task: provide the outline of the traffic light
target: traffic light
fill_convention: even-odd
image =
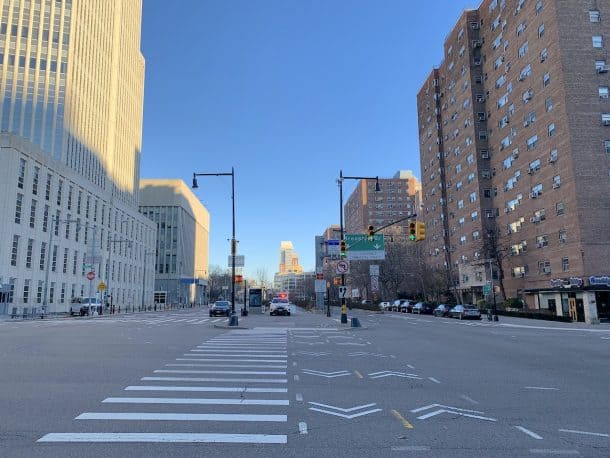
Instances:
[[[341,240],[340,243],[340,250],[341,256],[346,256],[347,248],[345,240]]]
[[[421,221],[417,221],[416,224],[416,241],[421,241],[425,240],[426,234],[426,232],[425,223]]]
[[[409,222],[409,234],[408,236],[410,241],[416,241],[416,222]]]
[[[373,225],[369,225],[367,230],[367,234],[370,241],[373,238],[374,234],[374,229]]]

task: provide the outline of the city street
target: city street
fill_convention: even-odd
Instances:
[[[225,329],[226,318],[209,318],[205,309],[41,321],[0,321],[0,412],[0,457],[149,457],[153,456],[320,457],[420,456],[429,457],[583,456],[602,457],[610,455],[610,327],[546,322],[500,317],[500,322],[464,321],[392,312],[381,314],[354,310],[348,315],[359,318],[363,328],[342,328],[336,308],[331,318],[299,310],[290,317],[240,316],[240,329]]]

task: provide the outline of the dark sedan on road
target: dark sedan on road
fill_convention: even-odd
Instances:
[[[216,301],[209,311],[209,317],[216,316],[230,316],[231,310],[231,303],[228,301]]]
[[[464,305],[458,304],[450,310],[449,315],[450,317],[455,318],[464,319],[468,318],[477,319],[481,320],[481,312],[476,306],[472,305]]]
[[[440,317],[444,317],[448,316],[450,311],[451,307],[445,304],[439,304],[434,310],[433,312],[434,316]]]

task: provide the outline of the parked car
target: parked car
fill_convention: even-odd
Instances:
[[[389,310],[391,310],[391,306],[392,304],[388,301],[381,301],[379,305],[380,309],[384,311]]]
[[[270,305],[270,316],[278,315],[282,315],[291,316],[291,306],[290,301],[286,298],[281,298],[273,298]]]
[[[70,310],[70,316],[77,314],[77,313],[81,316],[88,316],[97,314],[101,312],[102,307],[102,303],[100,299],[96,297],[86,297],[75,300],[71,303]]]
[[[433,312],[434,316],[440,317],[444,317],[448,316],[451,309],[451,307],[445,304],[439,304],[434,310]]]
[[[392,302],[391,309],[393,311],[400,311],[401,301],[403,300],[399,299],[397,299]]]
[[[401,302],[400,311],[404,313],[412,313],[413,311],[413,307],[415,304],[415,302],[410,300],[404,299],[406,300],[401,300]]]
[[[472,305],[466,305],[458,304],[449,311],[449,316],[453,318],[465,319],[466,318],[481,319],[481,312],[476,306]]]
[[[417,304],[413,305],[412,309],[412,313],[423,314],[432,314],[434,310],[434,309],[433,305],[427,302],[418,302]]]
[[[209,317],[220,315],[221,316],[230,316],[231,310],[231,301],[216,301],[209,311]]]

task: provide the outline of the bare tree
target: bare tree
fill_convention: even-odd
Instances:
[[[210,300],[214,301],[221,297],[226,299],[226,295],[231,286],[231,273],[229,269],[224,269],[219,266],[210,266],[208,282]]]
[[[506,299],[504,284],[504,262],[509,254],[510,253],[510,249],[508,245],[500,243],[499,238],[499,232],[496,228],[488,231],[487,235],[488,249],[488,257],[495,260],[498,270],[498,282],[500,287],[500,291],[503,298]]]

